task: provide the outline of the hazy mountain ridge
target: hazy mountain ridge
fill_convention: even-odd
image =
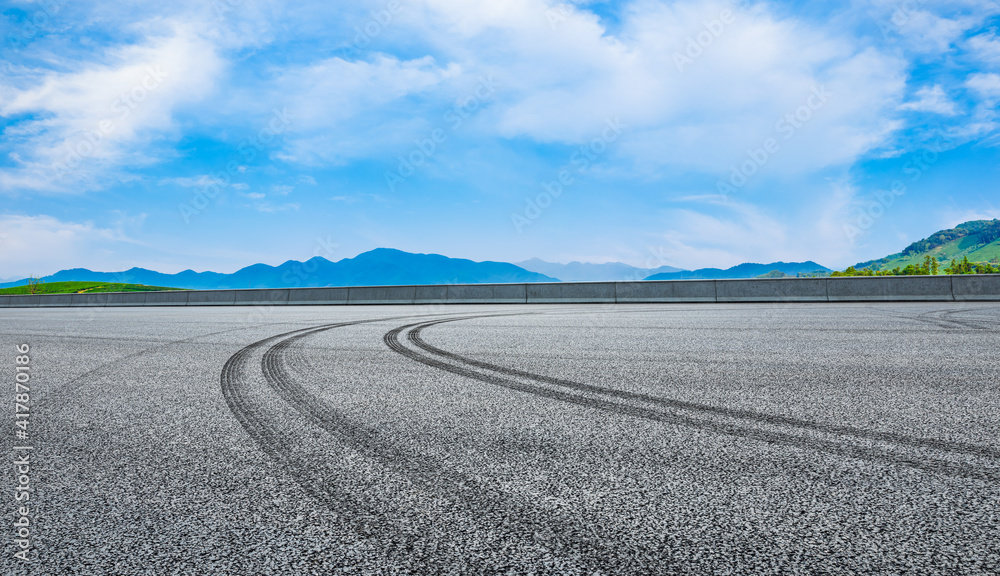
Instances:
[[[527,270],[554,277],[566,282],[591,281],[618,281],[641,280],[653,274],[675,272],[684,270],[671,266],[662,266],[654,269],[640,268],[619,262],[602,263],[598,264],[573,261],[567,264],[550,262],[535,258],[514,264]]]
[[[725,270],[708,268],[690,271],[668,266],[652,269],[644,269],[617,262],[598,264],[575,262],[564,264],[547,262],[536,258],[516,264],[488,261],[478,262],[435,254],[415,254],[387,248],[380,248],[334,262],[321,257],[315,257],[304,262],[291,260],[278,265],[254,264],[231,273],[185,271],[169,274],[141,268],[134,268],[121,272],[99,272],[81,268],[64,270],[43,278],[43,282],[85,281],[125,283],[195,289],[231,289],[376,285],[510,283],[577,281],[617,281],[752,278],[778,270],[789,276],[819,271],[830,272],[826,268],[814,262],[793,263],[777,262],[768,264],[746,263]],[[27,279],[0,284],[0,288],[27,284]]]
[[[800,273],[805,274],[816,272],[828,272],[832,270],[812,261],[795,263],[777,262],[767,264],[753,263],[744,263],[724,270],[716,268],[706,268],[689,271],[685,271],[655,274],[644,279],[648,280],[676,280],[699,279],[740,279],[755,278],[777,270],[789,276],[795,276]]]
[[[64,270],[43,278],[43,282],[72,281],[118,282],[198,289],[305,287],[382,285],[478,283],[555,282],[559,280],[508,263],[487,261],[483,262],[451,258],[434,254],[414,254],[392,249],[380,248],[334,262],[317,256],[304,262],[289,260],[277,266],[255,264],[241,269],[231,274],[186,270],[172,275],[135,267],[122,272],[97,272],[85,269]],[[25,280],[0,285],[0,287],[23,285]]]

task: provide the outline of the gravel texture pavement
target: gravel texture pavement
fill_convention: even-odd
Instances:
[[[5,548],[0,574],[332,574],[999,574],[1000,556],[1000,307],[995,303],[589,305],[0,309],[0,371],[5,378],[4,421]],[[15,486],[23,481],[13,462],[25,452],[30,456],[30,563],[17,559]],[[30,344],[30,411],[27,440],[15,437],[15,345]]]

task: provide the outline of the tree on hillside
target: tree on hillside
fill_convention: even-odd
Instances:
[[[969,261],[967,256],[964,256],[961,261],[952,260],[946,270],[946,274],[969,274],[973,273],[973,264]]]
[[[849,276],[900,276],[923,275],[934,275],[939,274],[941,270],[939,261],[931,255],[925,255],[923,262],[919,264],[909,264],[903,268],[897,267],[887,270],[874,271],[868,268],[857,269],[853,265],[842,271],[834,271],[829,275],[834,277]],[[944,268],[944,273],[952,275],[957,274],[1000,274],[1000,266],[996,266],[989,262],[970,262],[967,256],[964,256],[961,261],[954,259]]]

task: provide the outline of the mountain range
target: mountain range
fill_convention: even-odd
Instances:
[[[727,270],[707,269],[688,271],[668,266],[652,269],[640,268],[617,262],[600,264],[574,262],[563,264],[534,259],[516,264],[489,261],[477,262],[434,254],[415,254],[387,248],[380,248],[334,262],[318,256],[304,262],[291,260],[277,266],[254,264],[230,274],[187,270],[172,275],[141,268],[133,268],[120,272],[99,272],[81,268],[64,270],[40,279],[44,282],[62,282],[71,281],[123,283],[196,289],[264,288],[425,284],[520,283],[570,281],[621,281],[651,279],[724,278],[751,278],[777,269],[789,275],[827,269],[812,262],[800,263],[744,264]],[[0,284],[0,288],[28,284],[27,279]]]
[[[278,266],[254,264],[230,274],[187,270],[173,275],[135,267],[122,272],[98,272],[80,268],[61,271],[40,279],[44,282],[80,281],[126,283],[196,289],[256,288],[424,284],[519,283],[571,281],[622,281],[749,278],[828,274],[831,270],[812,261],[803,262],[745,263],[727,269],[707,268],[688,270],[667,266],[652,269],[636,267],[618,262],[596,264],[573,261],[567,264],[549,262],[535,258],[515,264],[489,261],[479,262],[433,254],[415,254],[387,248],[380,248],[334,262],[318,256],[304,262],[290,260]],[[878,259],[856,264],[857,269],[885,270],[920,263],[928,254],[942,262],[967,257],[970,261],[1000,263],[1000,219],[971,221],[935,233],[906,247],[903,251]],[[29,279],[0,282],[0,288],[25,285]]]
[[[528,270],[556,278],[566,282],[599,281],[618,281],[641,280],[658,273],[675,272],[682,271],[682,269],[669,266],[663,266],[655,269],[641,268],[618,262],[614,262],[597,264],[574,261],[567,264],[549,262],[536,258],[516,263],[516,265]]]
[[[380,248],[334,262],[318,256],[303,262],[291,260],[277,266],[254,264],[230,274],[187,270],[174,274],[166,274],[136,267],[122,272],[97,272],[84,269],[70,269],[42,278],[42,282],[73,281],[113,282],[197,289],[257,288],[343,286],[427,284],[553,282],[559,280],[534,272],[530,272],[512,264],[499,262],[477,262],[431,254],[414,254],[392,249]],[[0,285],[4,287],[22,285],[28,282],[24,280]]]
[[[821,265],[811,261],[797,263],[776,262],[768,264],[750,263],[744,263],[724,270],[716,268],[706,268],[689,271],[684,271],[660,273],[647,277],[646,280],[670,280],[755,278],[777,270],[788,276],[795,276],[799,274],[826,274],[832,271]]]

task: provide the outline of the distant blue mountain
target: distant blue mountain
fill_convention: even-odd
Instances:
[[[529,271],[509,263],[456,259],[434,254],[414,254],[392,249],[381,248],[335,262],[319,257],[303,262],[291,260],[277,266],[254,264],[231,274],[186,270],[176,274],[166,274],[136,267],[122,272],[97,272],[85,269],[64,270],[43,278],[43,282],[78,281],[117,282],[192,289],[304,287],[424,284],[557,282],[557,279]],[[0,285],[4,287],[27,284],[27,279]]]
[[[649,276],[644,280],[670,280],[693,279],[731,279],[754,278],[775,270],[778,270],[789,276],[794,276],[800,273],[806,274],[816,272],[830,272],[830,269],[811,261],[796,263],[776,262],[768,264],[748,263],[741,264],[725,270],[714,268],[707,268],[688,271],[661,273]]]
[[[277,266],[254,264],[231,274],[187,270],[173,275],[135,267],[122,272],[99,272],[81,268],[64,270],[40,279],[45,282],[68,281],[85,281],[130,283],[190,289],[262,288],[386,285],[425,284],[526,283],[535,282],[653,280],[752,278],[777,270],[791,276],[801,273],[826,272],[830,270],[814,262],[758,264],[742,264],[726,270],[711,268],[688,271],[666,266],[649,270],[618,263],[594,264],[575,262],[567,264],[551,263],[536,259],[516,264],[489,261],[479,262],[433,254],[415,254],[393,249],[380,248],[334,262],[318,256],[304,262],[291,260]],[[12,282],[0,283],[0,288],[27,284],[27,278]]]
[[[654,274],[684,271],[678,267],[664,266],[654,269],[640,268],[618,262],[596,264],[573,261],[567,264],[549,262],[536,258],[516,263],[516,265],[530,271],[539,273],[558,278],[563,281],[616,281],[641,280]]]

